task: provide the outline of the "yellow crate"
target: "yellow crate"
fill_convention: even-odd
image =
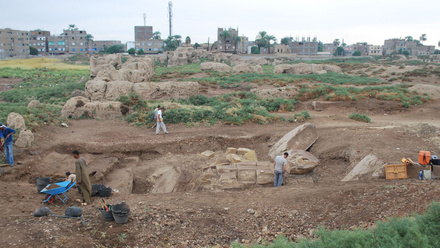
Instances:
[[[408,178],[407,173],[407,166],[404,164],[387,164],[389,165],[385,165],[385,173],[386,179],[397,179]]]

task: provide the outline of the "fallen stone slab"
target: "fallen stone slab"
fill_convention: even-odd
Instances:
[[[273,160],[276,156],[280,155],[284,152],[290,150],[306,150],[315,143],[318,138],[318,134],[317,129],[315,125],[311,123],[306,123],[297,127],[282,137],[277,143],[273,145],[269,152],[269,157]]]
[[[372,154],[368,154],[370,155],[365,156],[342,180],[343,181],[350,181],[357,180],[364,176],[373,176],[373,173],[378,175],[377,176],[381,175],[376,171],[379,169],[383,167],[384,167],[384,162],[378,159],[375,155]]]
[[[289,155],[287,158],[288,163],[286,167],[287,172],[291,174],[301,175],[309,172],[316,168],[319,164],[319,159],[309,152],[302,150],[292,150],[288,151]]]

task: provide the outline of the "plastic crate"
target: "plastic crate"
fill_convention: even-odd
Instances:
[[[385,165],[385,173],[386,179],[399,179],[408,178],[407,171],[407,166],[404,164],[387,164],[389,165]]]

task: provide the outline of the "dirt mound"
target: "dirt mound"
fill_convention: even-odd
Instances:
[[[277,74],[320,74],[330,72],[342,73],[342,69],[339,67],[335,65],[317,64],[310,64],[301,63],[297,64],[286,64],[276,65],[274,69],[274,73]]]
[[[440,86],[435,85],[417,84],[408,88],[409,90],[414,91],[415,91],[421,95],[426,95],[433,99],[434,100],[440,99]]]
[[[231,71],[231,67],[228,65],[223,63],[209,62],[204,62],[206,63],[201,63],[201,70],[203,71],[210,70],[220,72],[229,72]]]

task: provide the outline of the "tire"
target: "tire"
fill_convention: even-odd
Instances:
[[[45,203],[53,203],[55,201],[55,197],[53,195],[51,196],[52,195],[47,195],[44,200],[46,201],[47,200],[47,202]],[[48,200],[46,199],[50,199]]]

